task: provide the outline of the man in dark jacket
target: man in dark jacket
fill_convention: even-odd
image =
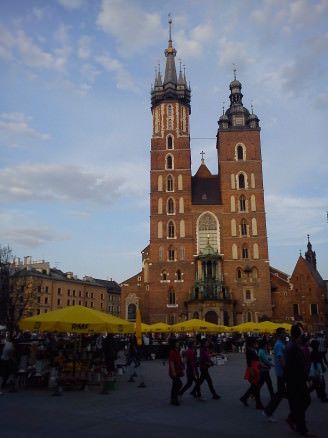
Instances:
[[[295,429],[301,436],[315,436],[308,432],[306,425],[305,413],[311,401],[307,382],[308,377],[304,357],[300,345],[302,338],[302,330],[297,324],[291,327],[291,339],[286,348],[286,355],[285,374],[287,389],[287,393],[291,414],[291,418],[295,425]]]

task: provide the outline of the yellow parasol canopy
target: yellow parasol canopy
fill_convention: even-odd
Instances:
[[[278,327],[281,327],[281,325],[275,323],[270,321],[264,321],[260,323],[256,323],[259,328],[260,332],[265,333],[275,333]]]
[[[176,324],[171,326],[171,331],[183,333],[195,331],[200,332],[206,332],[217,333],[221,331],[221,328],[224,328],[224,331],[227,331],[227,328],[224,326],[220,326],[203,320],[197,319],[190,319],[192,320],[187,320]]]
[[[261,330],[258,325],[257,323],[251,322],[246,322],[248,323],[244,323],[231,327],[231,332],[260,332]]]
[[[114,333],[129,333],[132,328],[133,332],[133,324],[112,315],[82,306],[70,306],[57,310],[26,318],[20,321],[19,324],[21,330],[40,331],[52,331],[76,333],[99,333],[103,332]]]
[[[162,322],[158,322],[149,326],[149,332],[156,333],[167,333],[172,331],[172,326]]]

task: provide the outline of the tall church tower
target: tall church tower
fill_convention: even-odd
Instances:
[[[220,118],[218,124],[217,144],[220,182],[223,210],[222,215],[222,223],[224,239],[222,243],[225,263],[225,279],[229,286],[236,303],[235,313],[237,322],[255,321],[265,316],[270,317],[272,312],[270,286],[270,279],[263,183],[259,119],[253,112],[253,107],[251,113],[243,106],[241,90],[243,85],[236,79],[236,73],[234,69],[234,79],[230,84],[230,106]]]
[[[159,70],[156,74],[154,85],[151,91],[153,126],[151,145],[150,196],[150,233],[149,262],[145,261],[146,267],[144,280],[148,287],[150,322],[161,320],[169,322],[177,321],[183,309],[186,288],[184,278],[187,274],[186,261],[192,257],[193,251],[191,205],[191,165],[189,123],[191,91],[187,83],[185,74],[180,69],[178,77],[175,63],[176,51],[172,46],[171,27],[172,21],[169,19],[169,36],[168,47],[165,51],[166,61],[165,75],[163,81]]]

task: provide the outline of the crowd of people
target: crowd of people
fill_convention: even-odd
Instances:
[[[250,385],[246,392],[239,398],[245,407],[249,407],[249,400],[254,399],[256,408],[261,410],[264,417],[271,422],[277,422],[273,415],[282,399],[287,398],[289,405],[289,412],[286,418],[286,422],[290,428],[302,436],[314,436],[307,429],[305,413],[311,402],[311,392],[316,392],[318,399],[322,402],[328,402],[324,375],[328,365],[327,358],[327,341],[322,331],[315,336],[305,334],[300,323],[292,326],[290,336],[282,327],[277,329],[274,343],[273,338],[250,336],[246,337],[246,370],[244,376]],[[205,337],[199,342],[189,338],[187,349],[181,355],[181,342],[173,337],[171,341],[171,348],[169,356],[169,375],[172,381],[170,401],[172,405],[179,406],[184,393],[193,386],[190,394],[198,400],[202,400],[201,391],[201,386],[205,379],[214,400],[221,399],[215,389],[208,369],[213,365],[209,349],[209,340]],[[261,400],[261,391],[265,383],[270,396],[269,402],[265,407]],[[274,392],[270,371],[273,366],[275,372],[277,390]],[[215,346],[212,342],[212,351],[215,352]],[[182,379],[186,376],[186,381],[184,385]]]
[[[173,333],[167,337],[161,336],[158,342],[149,335],[144,335],[143,345],[138,347],[135,334],[124,338],[111,335],[83,335],[79,340],[80,346],[76,347],[76,338],[57,334],[47,334],[34,338],[25,339],[21,334],[13,338],[7,332],[1,346],[0,377],[0,395],[11,379],[14,383],[23,355],[28,358],[26,363],[32,368],[39,357],[47,358],[48,364],[60,370],[69,362],[84,364],[86,368],[93,368],[100,362],[108,375],[114,375],[116,370],[115,361],[120,350],[125,352],[125,366],[140,367],[140,361],[154,358],[152,353],[153,344],[159,344],[168,349],[161,353],[168,357],[169,373],[172,383],[170,401],[172,405],[179,406],[183,395],[189,390],[191,395],[197,400],[202,401],[202,384],[206,381],[214,401],[221,398],[216,389],[210,374],[210,369],[214,364],[213,358],[222,352],[223,339],[221,335],[213,335],[206,337],[197,336],[193,338],[186,336],[177,339]],[[246,370],[244,376],[250,386],[239,399],[245,407],[249,407],[249,402],[254,399],[256,408],[260,410],[269,422],[275,422],[274,413],[283,398],[288,399],[289,409],[286,419],[288,426],[303,436],[312,436],[306,426],[306,411],[311,402],[311,392],[315,392],[320,402],[328,402],[326,391],[325,373],[328,366],[327,355],[327,341],[323,332],[311,336],[304,333],[301,323],[291,327],[291,333],[287,334],[284,328],[278,328],[274,337],[267,335],[261,337],[240,335],[229,343],[224,339],[225,350],[234,346],[235,351],[245,351],[246,361]],[[262,402],[261,392],[266,385],[270,399],[265,407]],[[276,392],[271,377],[270,368],[274,369],[276,380]]]

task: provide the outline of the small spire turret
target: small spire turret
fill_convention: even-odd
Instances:
[[[310,242],[310,238],[309,234],[307,235],[308,241],[307,246],[307,250],[305,253],[305,258],[308,263],[310,263],[315,270],[316,271],[317,269],[316,254],[312,249],[312,245]]]

